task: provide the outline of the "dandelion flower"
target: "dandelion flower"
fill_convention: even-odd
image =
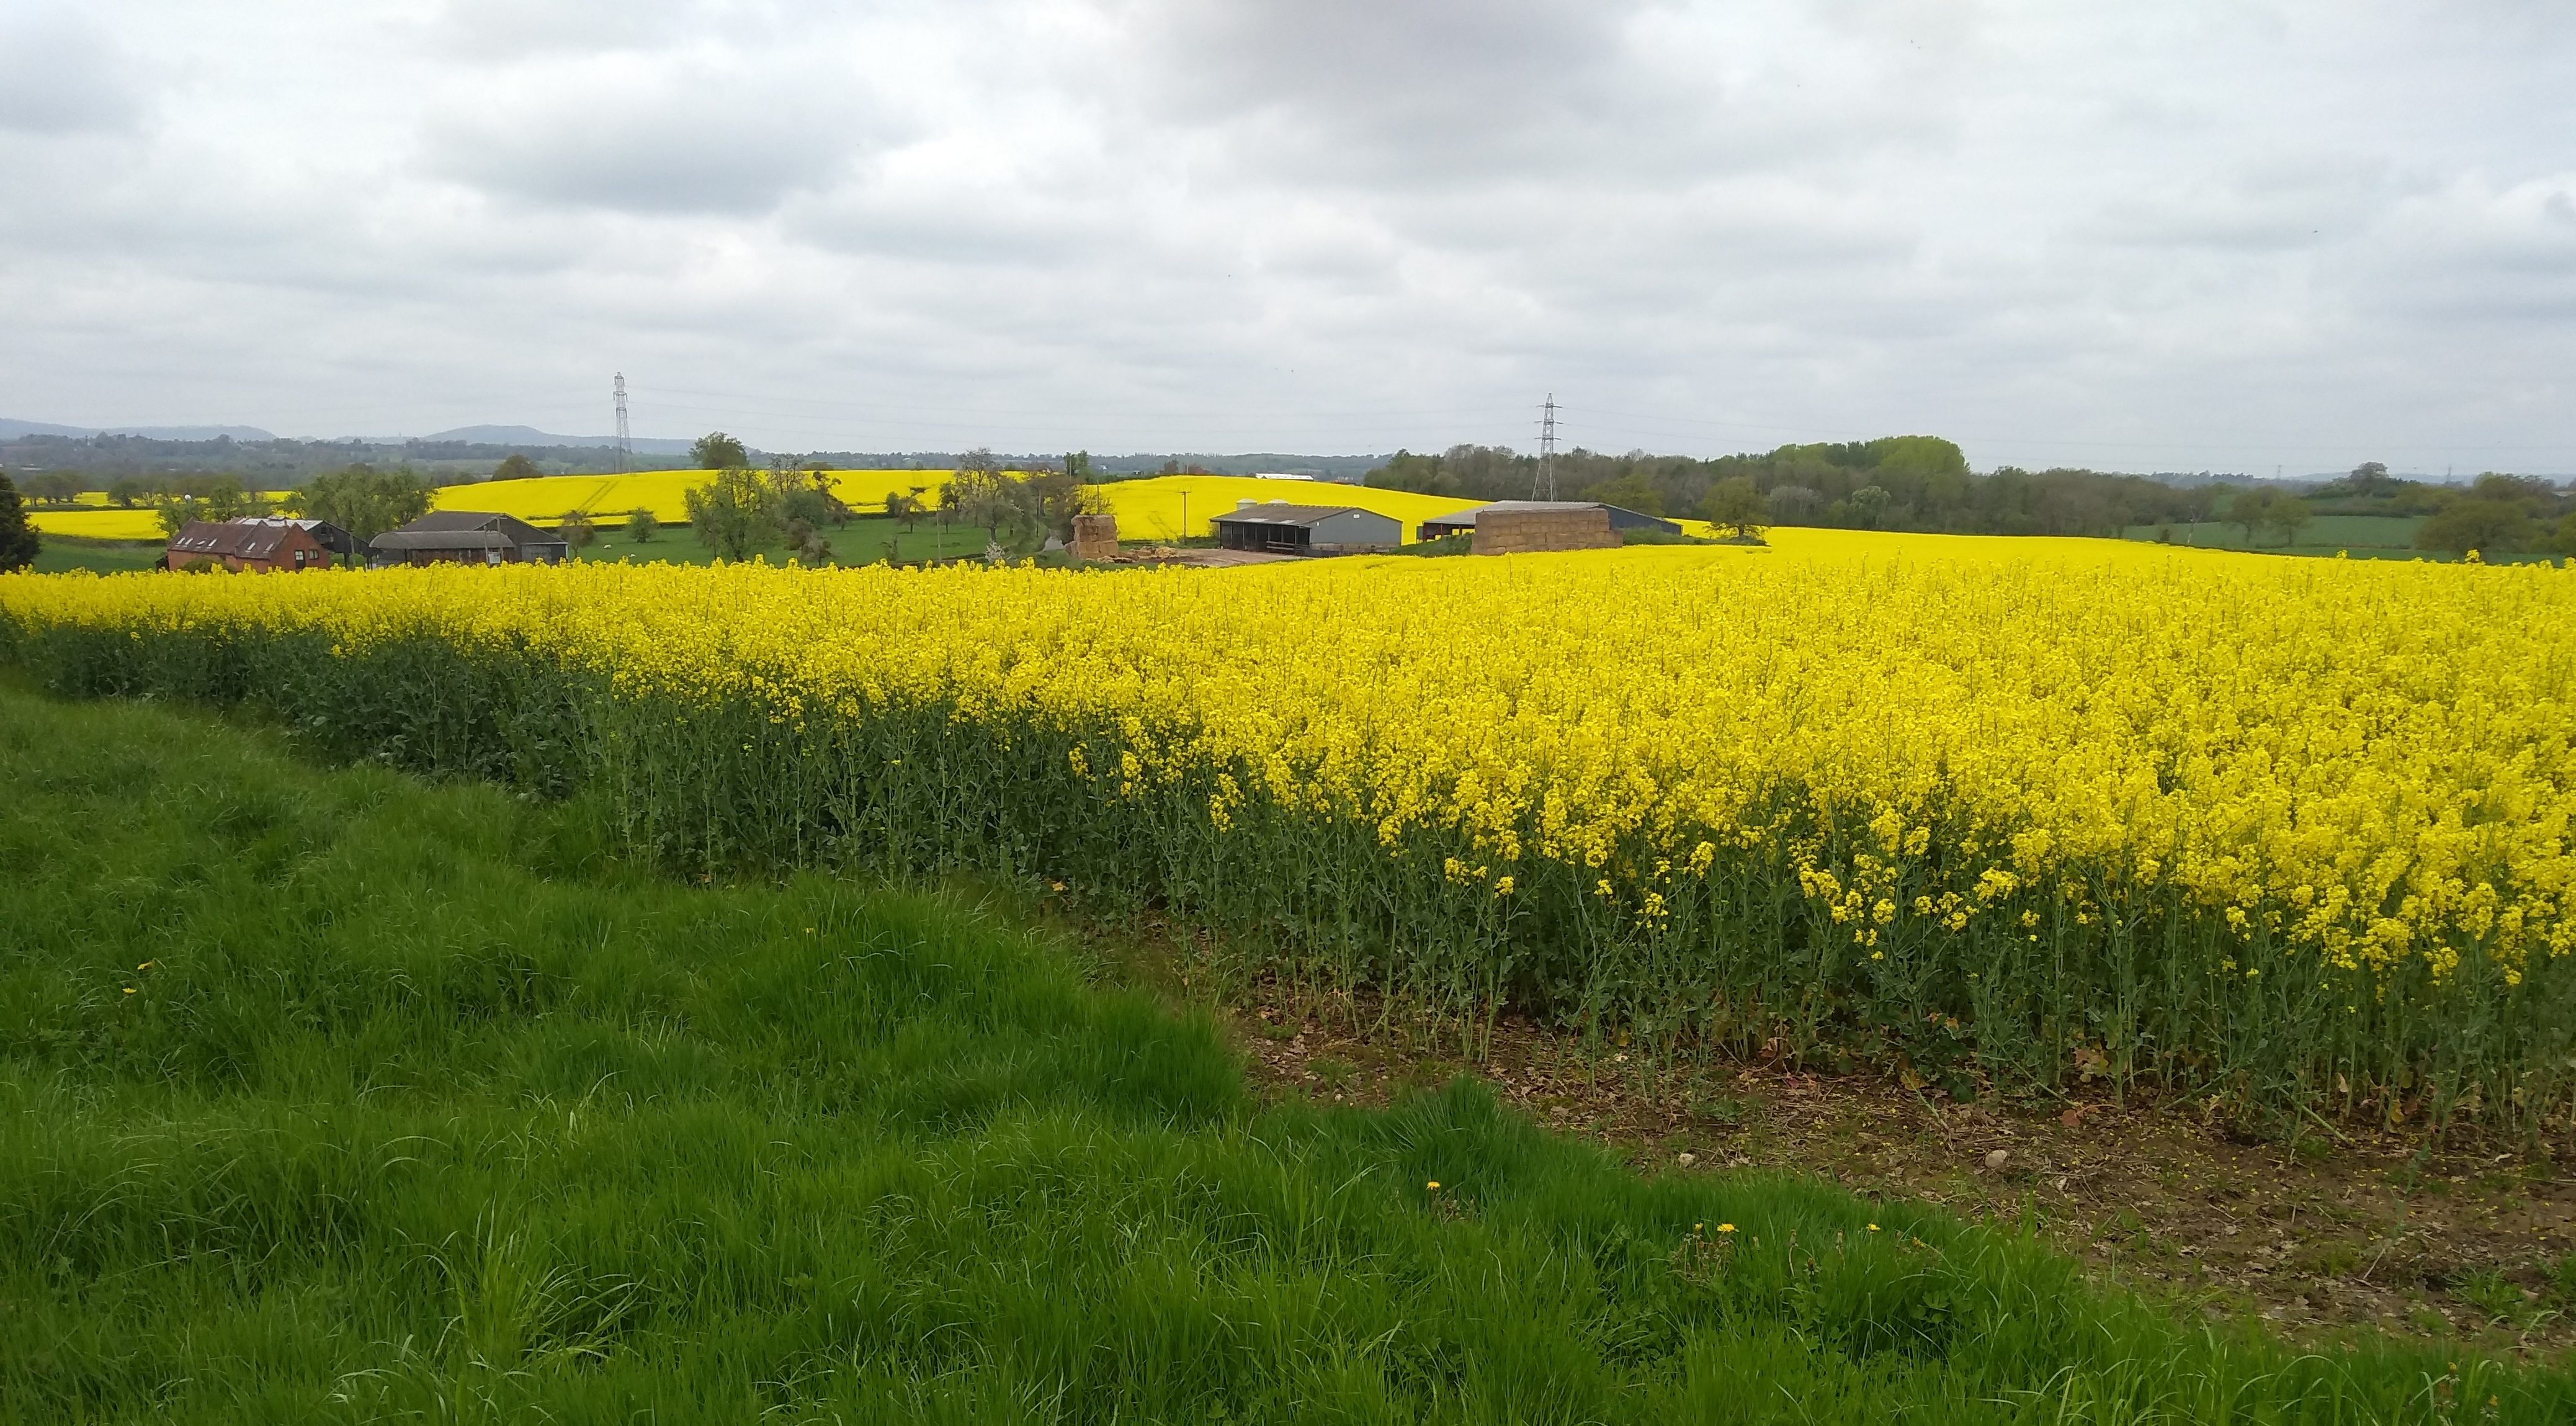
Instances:
[[[1736,1230],[1736,1226],[1731,1223],[1720,1223],[1717,1230],[1720,1234],[1733,1234]]]
[[[1432,1180],[1427,1182],[1426,1186],[1429,1191],[1438,1191],[1441,1187],[1440,1181]]]

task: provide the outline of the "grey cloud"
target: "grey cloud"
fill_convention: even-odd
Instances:
[[[1526,437],[1520,405],[1552,387],[1582,410],[1587,443],[1711,450],[1805,436],[1923,428],[1967,438],[1973,458],[2207,466],[2325,433],[2560,442],[2576,469],[2576,179],[2569,168],[2571,28],[2536,0],[2354,7],[2337,0],[2183,0],[2129,9],[1932,0],[1241,0],[631,0],[465,0],[386,11],[253,0],[127,0],[93,9],[90,94],[124,97],[78,122],[126,126],[115,142],[0,132],[0,303],[13,313],[0,383],[36,419],[251,422],[297,432],[584,420],[615,368],[655,398],[654,435],[724,425],[762,441],[846,447],[1254,442],[1373,448]]]
[[[763,214],[792,192],[824,183],[847,170],[882,140],[864,96],[779,81],[742,64],[662,57],[610,57],[561,66],[531,65],[495,70],[462,89],[462,102],[429,124],[423,150],[430,171],[497,195],[537,205],[586,206],[646,214]]]
[[[144,107],[128,68],[102,27],[68,11],[37,10],[0,18],[0,129],[47,135],[128,129],[138,121]]]
[[[2366,226],[2398,196],[2387,161],[2349,154],[2306,155],[2277,153],[2220,174],[2201,174],[2114,197],[2096,216],[2075,226],[2075,236],[2109,243],[2153,247],[2203,247],[2260,250],[2313,247],[2340,241]]]
[[[543,4],[522,0],[449,0],[419,27],[426,42],[436,52],[477,62],[566,54],[595,54],[617,50],[658,48],[684,33],[691,18],[716,7],[690,0],[549,0]]]

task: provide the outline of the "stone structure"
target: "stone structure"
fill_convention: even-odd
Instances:
[[[1478,555],[1576,550],[1619,547],[1623,541],[1613,529],[1607,509],[1597,505],[1572,509],[1517,510],[1488,507],[1477,512],[1472,549]]]

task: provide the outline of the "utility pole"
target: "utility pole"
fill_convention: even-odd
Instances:
[[[632,466],[627,393],[622,371],[615,375],[613,386],[615,413],[615,452],[616,470],[619,475],[630,473]]]
[[[1557,499],[1557,490],[1553,467],[1553,459],[1556,447],[1556,418],[1557,406],[1550,392],[1542,408],[1539,467],[1533,491],[1533,500],[1553,501]]]

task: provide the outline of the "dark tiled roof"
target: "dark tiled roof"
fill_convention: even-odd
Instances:
[[[1250,523],[1284,525],[1311,525],[1328,518],[1349,513],[1375,514],[1357,507],[1331,507],[1273,504],[1258,504],[1253,506],[1224,512],[1213,518],[1220,523]]]
[[[566,544],[559,535],[500,512],[434,511],[400,528],[377,537],[370,547],[387,550],[499,549]]]
[[[296,526],[255,520],[219,522],[191,521],[169,542],[168,551],[184,555],[255,560],[273,560]]]

